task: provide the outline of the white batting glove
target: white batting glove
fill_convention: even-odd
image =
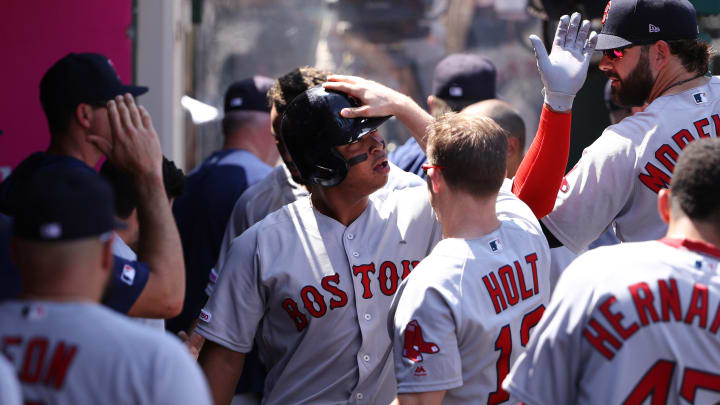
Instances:
[[[597,43],[597,33],[590,31],[590,24],[588,20],[581,21],[580,13],[574,13],[571,18],[564,14],[560,19],[549,57],[540,37],[533,35],[529,37],[534,48],[541,80],[544,85],[544,102],[556,111],[567,111],[571,109],[574,97],[585,81],[591,56]]]

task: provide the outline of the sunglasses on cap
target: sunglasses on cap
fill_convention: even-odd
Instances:
[[[623,58],[625,54],[625,51],[631,46],[626,46],[628,47],[623,47],[619,48],[603,50],[603,55],[607,57],[611,60],[615,60]]]

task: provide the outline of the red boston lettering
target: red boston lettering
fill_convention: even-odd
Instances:
[[[373,295],[370,286],[370,282],[369,273],[375,273],[376,271],[374,263],[368,263],[370,264],[356,265],[352,267],[354,276],[361,275],[361,282],[363,286],[363,298],[368,299],[373,297]]]

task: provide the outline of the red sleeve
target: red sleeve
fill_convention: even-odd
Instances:
[[[538,219],[543,217],[552,211],[567,166],[570,140],[571,113],[559,113],[551,111],[547,106],[543,106],[537,133],[526,155],[523,159],[513,180],[512,192],[529,206]]]

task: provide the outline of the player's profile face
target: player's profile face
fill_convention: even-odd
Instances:
[[[650,95],[654,82],[649,64],[648,46],[635,46],[622,49],[622,57],[609,57],[604,54],[600,67],[612,82],[611,87],[611,92],[614,103],[624,107],[642,106]]]
[[[353,187],[364,190],[367,189],[369,194],[385,185],[387,181],[390,169],[385,148],[385,143],[383,139],[376,130],[364,136],[357,142],[350,144],[338,146],[337,150],[347,162],[364,155],[365,159],[355,164],[351,164],[348,169],[348,173],[342,184],[350,185]]]

